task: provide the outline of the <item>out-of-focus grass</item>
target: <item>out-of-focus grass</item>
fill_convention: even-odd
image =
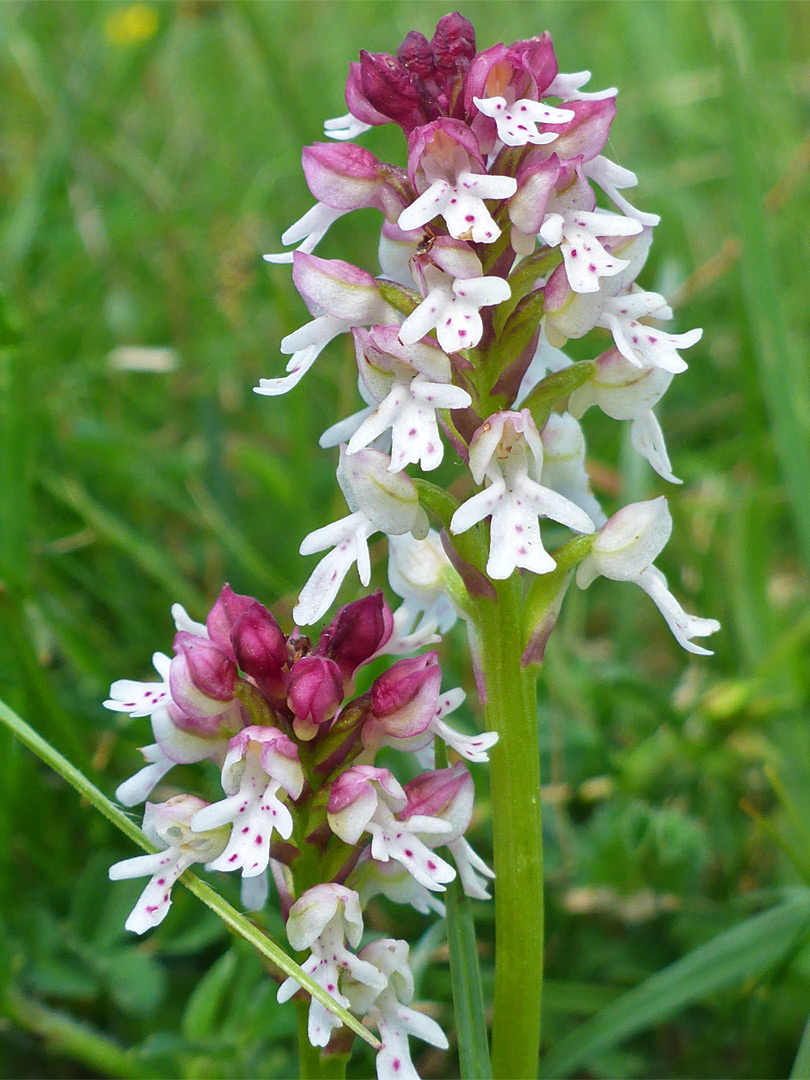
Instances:
[[[301,145],[321,138],[322,119],[342,113],[345,68],[360,48],[391,51],[412,26],[428,32],[447,6],[434,3],[7,3],[0,8],[3,139],[0,145],[0,275],[4,298],[0,337],[0,666],[4,698],[109,791],[134,768],[144,726],[120,727],[98,705],[113,677],[146,677],[150,653],[171,643],[169,604],[180,598],[198,618],[223,581],[284,607],[311,567],[295,553],[301,538],[338,508],[331,455],[316,449],[319,431],[355,406],[349,347],[337,341],[299,390],[280,400],[257,399],[250,387],[284,368],[277,342],[306,317],[285,269],[261,263],[287,225],[311,205],[298,163]],[[621,87],[609,154],[641,176],[635,202],[663,215],[643,283],[674,298],[679,329],[706,327],[660,410],[676,471],[687,483],[669,497],[677,528],[661,564],[689,608],[724,620],[714,659],[692,661],[679,652],[642,593],[606,581],[570,598],[549,660],[543,709],[550,860],[548,1040],[553,1041],[624,990],[751,911],[761,893],[799,880],[810,840],[808,701],[807,455],[807,122],[810,111],[810,8],[802,4],[513,3],[462,3],[484,45],[551,30],[563,70],[592,69],[592,87]],[[130,893],[105,882],[106,865],[132,852],[4,736],[0,736],[0,926],[8,943],[0,986],[13,985],[15,1022],[0,1031],[1,1070],[8,1075],[87,1075],[81,1040],[48,1043],[42,1007],[137,1051],[146,1075],[292,1075],[292,1020],[251,958],[223,962],[187,1008],[193,988],[228,947],[220,929],[186,897],[148,942],[132,942],[121,930]],[[799,947],[768,974],[705,1002],[588,1064],[595,1076],[778,1076],[787,1073],[810,1005],[810,954]],[[592,465],[605,504],[658,494],[665,486],[621,453],[618,426],[587,416]],[[375,270],[372,212],[336,224],[320,251]],[[172,349],[169,372],[121,368],[121,348]],[[418,937],[424,921],[381,906],[371,916],[373,928]],[[394,132],[376,131],[364,140],[379,156],[405,160]],[[421,992],[447,1008],[450,984],[440,968],[428,971]],[[460,639],[447,645],[450,668],[467,681]],[[447,1075],[454,1062],[426,1056],[425,1075]],[[486,981],[491,915],[480,905]]]

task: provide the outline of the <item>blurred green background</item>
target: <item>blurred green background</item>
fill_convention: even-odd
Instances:
[[[479,48],[551,30],[563,72],[591,68],[591,88],[621,87],[608,154],[641,177],[633,202],[663,216],[642,282],[673,299],[679,331],[701,324],[706,334],[659,409],[681,488],[667,491],[677,527],[660,564],[689,610],[723,620],[713,659],[687,658],[641,592],[604,581],[570,597],[549,653],[541,700],[548,831],[549,929],[546,1038],[550,1073],[606,1077],[781,1077],[789,1074],[810,1006],[810,590],[810,379],[807,366],[810,5],[799,3],[513,2],[459,4],[477,28]],[[2,697],[107,792],[136,768],[147,721],[124,724],[100,707],[112,678],[148,678],[151,651],[171,646],[170,604],[178,599],[199,619],[225,580],[286,612],[314,562],[296,556],[302,536],[342,512],[331,454],[317,449],[317,434],[356,407],[350,344],[340,338],[297,390],[281,400],[256,397],[252,385],[283,370],[278,341],[306,318],[287,271],[260,259],[311,203],[299,166],[302,145],[322,138],[322,120],[342,113],[346,67],[361,48],[391,52],[411,27],[429,33],[448,5],[430,2],[6,3],[0,6],[2,112],[0,258],[0,677]],[[135,852],[61,782],[0,731],[0,1074],[8,1076],[293,1077],[294,1010],[278,1008],[261,965],[180,887],[166,923],[141,941],[121,929],[140,885],[106,882],[108,864]],[[586,417],[594,486],[608,509],[666,488],[629,449],[620,424]],[[416,940],[420,994],[449,1025],[449,981],[441,933],[416,914],[376,903],[367,917],[371,929]],[[375,270],[376,213],[366,210],[336,224],[318,252]],[[444,647],[448,684],[471,684],[460,627]],[[399,132],[378,129],[362,139],[378,156],[405,163]],[[691,967],[627,1000],[624,992],[703,945]],[[456,1057],[417,1048],[423,1077],[457,1075]],[[214,791],[215,774],[196,768],[171,774],[179,789]],[[491,979],[492,910],[477,904],[485,980]],[[370,1076],[371,1061],[358,1054],[351,1075]],[[269,912],[265,925],[281,936],[280,917]],[[233,900],[231,880],[216,883]]]

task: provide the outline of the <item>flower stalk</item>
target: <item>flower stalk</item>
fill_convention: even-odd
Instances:
[[[521,580],[516,574],[497,585],[497,601],[482,599],[477,605],[483,687],[485,691],[484,714],[487,727],[499,733],[499,741],[492,751],[490,766],[496,882],[496,971],[491,1053],[493,1077],[520,1080],[536,1076],[540,1042],[544,944],[543,857],[539,744],[534,670],[520,666],[523,649]]]

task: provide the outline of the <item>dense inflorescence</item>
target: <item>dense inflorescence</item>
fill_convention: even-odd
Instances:
[[[659,218],[634,208],[621,193],[638,179],[603,155],[616,109],[616,91],[584,92],[590,73],[560,74],[549,34],[477,52],[473,27],[457,12],[441,19],[430,42],[418,32],[408,34],[395,56],[363,52],[350,69],[346,90],[348,114],[325,124],[333,143],[317,143],[303,150],[304,175],[317,204],[281,237],[296,250],[264,258],[292,264],[293,280],[314,318],[282,341],[282,351],[291,354],[286,377],[260,380],[257,393],[277,396],[294,388],[334,337],[352,333],[364,409],[324,432],[322,446],[341,445],[337,478],[351,513],[304,538],[301,554],[327,551],[300,596],[294,616],[305,625],[326,613],[354,562],[365,585],[370,575],[367,539],[379,531],[392,540],[410,535],[416,551],[429,526],[408,466],[434,471],[445,456],[443,436],[466,464],[477,490],[448,520],[441,541],[468,588],[471,580],[456,537],[489,520],[489,557],[480,568],[493,580],[507,579],[516,569],[544,575],[557,565],[540,538],[542,517],[594,538],[596,553],[576,580],[583,588],[598,574],[639,583],[658,605],[681,645],[693,652],[707,652],[692,640],[715,631],[717,622],[686,615],[651,562],[667,541],[671,524],[664,502],[626,507],[620,522],[608,522],[589,486],[580,418],[593,405],[612,418],[631,421],[630,441],[662,478],[677,483],[653,408],[685,364],[677,351],[699,341],[701,330],[672,335],[658,326],[673,315],[664,297],[637,285]],[[336,219],[360,207],[376,207],[384,216],[379,242],[379,278],[343,260],[319,258],[313,251]],[[386,122],[399,125],[407,139],[407,168],[387,163],[350,139]],[[607,339],[594,360],[572,363],[560,350],[566,341],[595,331]],[[610,573],[597,553],[608,546],[615,552]],[[619,533],[627,554],[623,564],[616,546]],[[610,208],[596,205],[598,190]]]
[[[117,797],[127,806],[142,802],[175,764],[213,760],[221,769],[223,798],[211,804],[193,794],[176,794],[163,803],[146,803],[143,830],[159,851],[114,864],[111,878],[150,877],[127,922],[127,929],[140,934],[162,922],[170,907],[172,883],[193,863],[205,863],[209,869],[242,874],[244,906],[254,910],[265,906],[272,875],[292,948],[312,951],[304,969],[339,1003],[373,1019],[382,1035],[381,1070],[387,1060],[395,1075],[409,1075],[408,1033],[444,1047],[447,1041],[437,1024],[408,1007],[413,994],[406,942],[387,939],[371,943],[355,954],[363,932],[362,905],[378,893],[423,912],[444,912],[440,896],[457,871],[436,849],[448,848],[467,893],[486,899],[489,871],[464,838],[473,808],[473,781],[465,761],[483,762],[496,738],[491,732],[471,737],[453,729],[444,719],[465,697],[459,689],[443,692],[436,652],[396,660],[360,694],[354,694],[357,672],[375,658],[413,649],[415,638],[398,633],[395,618],[379,591],[342,608],[314,645],[297,631],[286,637],[270,612],[252,597],[236,594],[226,584],[203,624],[195,622],[176,604],[173,658],[157,652],[153,662],[163,682],[116,681],[106,706],[134,717],[150,716],[155,742],[143,749],[147,765],[118,788]],[[417,775],[402,786],[390,770],[373,764],[383,746],[417,755]],[[314,1046],[326,1046],[339,1020],[314,1000],[309,1013],[309,1037]],[[433,742],[437,735],[452,752],[455,764],[433,769]],[[290,978],[279,988],[279,1001],[286,1001],[299,987]]]

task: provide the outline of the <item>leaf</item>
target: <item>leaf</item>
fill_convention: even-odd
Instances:
[[[107,955],[100,964],[110,996],[122,1011],[135,1016],[148,1015],[156,1010],[165,997],[167,982],[166,972],[161,964],[153,957],[132,946],[128,946]]]
[[[806,1023],[796,1057],[790,1075],[790,1080],[810,1080],[810,1016]]]
[[[688,1004],[698,1001],[724,987],[758,975],[782,959],[810,920],[810,892],[803,891],[800,896],[763,913],[747,919],[701,946],[624,994],[559,1042],[543,1061],[540,1076],[561,1078],[626,1039],[668,1018]]]
[[[467,1080],[491,1080],[492,1075],[475,929],[469,898],[464,894],[458,874],[448,885],[445,897],[447,930],[456,1031],[461,1075]],[[436,764],[439,768],[447,766],[447,752],[445,744],[436,739]]]
[[[227,950],[209,969],[196,986],[188,1001],[182,1020],[182,1028],[185,1035],[191,1040],[202,1041],[213,1036],[216,1030],[214,1024],[215,1018],[221,1007],[227,991],[238,966],[238,959],[235,950]]]
[[[230,929],[253,945],[259,952],[272,961],[287,975],[293,977],[300,985],[347,1026],[376,1050],[380,1049],[380,1043],[358,1020],[342,1007],[292,960],[278,945],[240,913],[212,888],[187,870],[178,880],[193,894],[215,912]],[[156,850],[148,841],[140,829],[109,799],[78,770],[4,703],[0,700],[0,719],[23,743],[72,786],[126,836],[150,854]]]

